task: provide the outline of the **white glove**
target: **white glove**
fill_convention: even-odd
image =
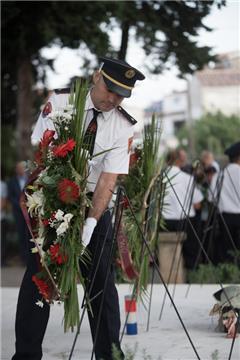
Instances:
[[[97,224],[97,220],[96,219],[92,217],[88,217],[85,222],[84,227],[83,225],[82,242],[85,248],[88,245],[91,239],[94,229],[95,228]]]

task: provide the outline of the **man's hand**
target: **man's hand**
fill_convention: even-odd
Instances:
[[[95,227],[97,223],[97,220],[93,217],[88,217],[85,222],[84,227],[83,225],[82,242],[85,248],[89,243],[90,241]]]

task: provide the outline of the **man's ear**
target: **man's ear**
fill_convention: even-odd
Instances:
[[[101,76],[101,74],[99,70],[96,70],[93,74],[93,84],[95,85],[99,80]]]

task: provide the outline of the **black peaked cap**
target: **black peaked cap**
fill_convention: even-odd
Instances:
[[[240,156],[240,141],[238,142],[237,142],[233,144],[225,150],[224,154],[226,154],[230,159],[233,158]]]
[[[126,97],[131,97],[131,92],[137,80],[144,80],[145,76],[138,70],[126,62],[122,60],[114,59],[106,57],[100,57],[99,60],[102,64],[101,68],[100,70],[103,76],[105,83],[110,91],[114,92],[121,96]]]

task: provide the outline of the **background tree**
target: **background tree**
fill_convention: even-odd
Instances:
[[[90,53],[95,55],[114,54],[122,59],[126,57],[130,34],[134,33],[136,40],[140,42],[149,60],[148,65],[150,72],[159,73],[167,66],[174,63],[178,66],[181,74],[188,73],[200,68],[212,58],[209,47],[199,47],[194,39],[198,31],[202,28],[209,30],[202,21],[210,12],[214,4],[220,5],[224,2],[220,0],[210,1],[180,1],[84,1],[80,2],[72,1],[46,1],[42,2],[22,1],[2,1],[2,80],[2,89],[3,99],[2,114],[3,124],[12,124],[11,134],[16,127],[17,157],[24,159],[31,157],[30,135],[34,117],[34,86],[39,78],[43,83],[45,79],[45,71],[47,66],[53,67],[53,59],[47,60],[41,56],[41,48],[58,43],[59,47],[81,48],[86,69],[90,69],[92,65],[86,55]],[[119,52],[112,48],[109,38],[109,32],[116,24],[122,31],[121,44]]]
[[[199,155],[202,151],[207,149],[211,151],[218,157],[222,156],[226,148],[235,142],[239,141],[240,117],[236,116],[237,115],[227,116],[224,115],[220,112],[214,114],[208,113],[200,119],[194,122],[192,131],[195,138],[196,144],[196,153]],[[178,132],[177,136],[180,141],[180,143],[185,144],[185,139],[188,139],[189,133],[188,125],[186,124]]]
[[[72,48],[78,48],[81,44],[95,54],[105,53],[110,48],[109,39],[107,33],[101,30],[101,25],[108,22],[108,17],[106,11],[106,5],[99,2],[94,3],[88,2],[73,2],[69,1],[63,2],[30,2],[12,1],[14,2],[3,2],[2,10],[2,31],[3,39],[2,44],[3,48],[2,69],[2,78],[4,79],[2,84],[4,96],[3,103],[3,123],[7,122],[12,123],[16,122],[17,138],[17,153],[22,159],[31,157],[30,135],[33,118],[33,86],[40,77],[44,82],[45,72],[43,71],[46,65],[52,66],[52,61],[47,61],[41,57],[40,51],[43,47],[54,43]]]
[[[130,32],[134,30],[134,36],[137,42],[141,42],[146,55],[149,59],[148,66],[149,71],[156,74],[161,73],[165,68],[170,66],[174,63],[178,66],[181,75],[192,72],[202,68],[209,60],[214,60],[214,56],[210,55],[210,47],[203,46],[198,46],[196,39],[199,30],[204,28],[207,32],[212,30],[203,23],[204,18],[211,12],[213,5],[220,7],[225,4],[225,1],[219,0],[215,1],[211,1],[138,1],[124,2],[119,2],[118,7],[118,11],[115,15],[118,23],[122,31],[121,45],[118,54],[119,58],[125,59],[130,36]]]

